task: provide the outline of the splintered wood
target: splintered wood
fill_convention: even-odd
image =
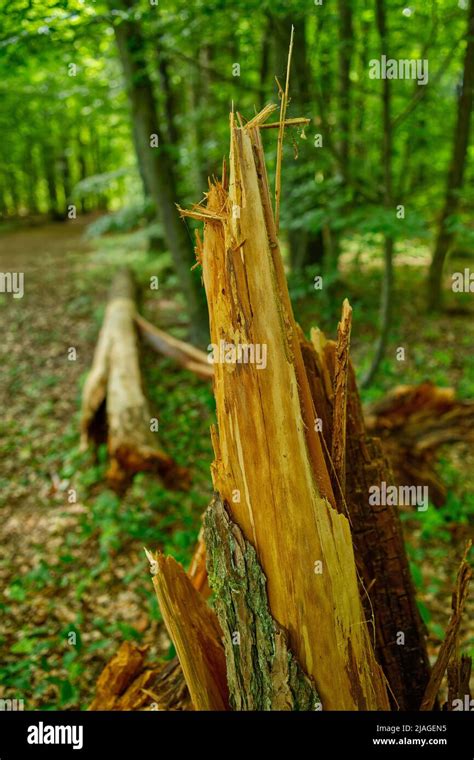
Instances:
[[[235,358],[214,363],[214,385],[218,426],[213,432],[215,459],[212,468],[214,486],[247,541],[252,545],[265,576],[271,615],[287,633],[289,647],[308,676],[313,679],[324,709],[388,709],[385,678],[376,662],[360,598],[350,527],[347,517],[338,512],[320,436],[315,429],[315,411],[290,302],[271,205],[259,127],[262,120],[255,119],[246,126],[237,127],[231,119],[230,183],[214,181],[210,186],[206,207],[195,207],[190,214],[205,221],[203,247],[200,253],[210,315],[211,341],[216,346],[235,347],[228,355]],[[253,363],[248,359],[258,354],[266,357],[265,363]]]
[[[148,647],[141,647],[132,642],[124,641],[116,653],[104,668],[97,681],[94,699],[88,709],[93,711],[113,710],[118,711],[142,710],[147,709],[158,710],[189,711],[193,709],[188,689],[184,679],[181,667],[176,658],[166,664],[147,662]]]
[[[374,507],[369,504],[368,494],[371,486],[384,482],[393,484],[393,476],[379,441],[367,433],[353,368],[347,354],[349,306],[345,301],[337,342],[327,340],[320,330],[311,330],[311,342],[300,336],[304,359],[314,401],[319,417],[324,421],[323,434],[326,451],[338,451],[337,438],[342,438],[346,454],[338,460],[345,463],[347,478],[338,477],[335,486],[340,511],[347,515],[350,521],[357,567],[359,571],[361,596],[366,615],[374,631],[377,658],[389,682],[391,701],[395,709],[415,710],[419,708],[430,674],[423,626],[418,610],[405,550],[400,520],[396,506],[385,504]],[[335,469],[328,455],[328,467]],[[344,436],[339,421],[344,420]],[[343,410],[336,412],[336,405],[341,405]],[[399,641],[403,633],[403,646]]]
[[[346,433],[347,425],[346,421],[347,397],[348,369],[352,310],[347,299],[343,302],[343,311],[341,320],[338,327],[338,338],[336,346],[334,377],[334,395],[331,456],[334,469],[334,478],[336,482],[335,490],[344,493],[345,489],[346,445]]]
[[[433,709],[442,679],[449,662],[455,653],[464,606],[468,595],[470,581],[472,577],[472,571],[468,563],[467,558],[472,545],[469,541],[459,568],[456,580],[456,585],[452,597],[452,615],[442,644],[420,707],[421,711],[428,711]]]
[[[221,632],[214,612],[206,603],[205,599],[196,589],[180,564],[171,557],[156,556],[156,570],[153,581],[159,604],[165,623],[175,646],[195,710],[219,711],[228,709],[228,692],[224,651],[221,641]]]

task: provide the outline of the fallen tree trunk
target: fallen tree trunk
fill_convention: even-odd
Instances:
[[[120,492],[127,486],[135,473],[142,471],[156,472],[163,480],[167,487],[181,489],[189,487],[188,473],[185,469],[177,466],[173,459],[156,446],[156,434],[151,431],[152,419],[142,387],[139,364],[137,340],[134,323],[136,313],[133,280],[129,270],[122,270],[114,278],[91,369],[83,390],[81,421],[81,442],[83,447],[106,440],[110,462],[107,478],[112,488]]]
[[[381,438],[383,446],[392,465],[397,482],[401,485],[409,483],[415,486],[428,487],[431,502],[440,507],[446,499],[447,489],[436,469],[436,457],[440,446],[451,443],[474,441],[474,401],[463,401],[456,399],[454,390],[450,388],[438,388],[428,381],[417,386],[401,386],[396,388],[380,401],[370,406],[366,414],[367,428],[373,434]]]

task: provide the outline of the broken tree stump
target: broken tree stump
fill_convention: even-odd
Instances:
[[[142,387],[137,339],[134,321],[136,312],[133,277],[128,269],[119,272],[113,280],[105,315],[95,352],[92,367],[83,389],[81,417],[81,441],[82,447],[106,440],[110,462],[107,478],[111,487],[120,492],[128,485],[134,474],[141,471],[149,471],[157,473],[168,488],[185,489],[189,487],[189,478],[187,470],[179,466],[156,445],[156,434],[151,431],[152,419]]]
[[[385,680],[376,662],[360,599],[350,528],[347,518],[336,511],[334,495],[320,439],[314,428],[315,413],[293,316],[273,218],[259,129],[264,116],[258,115],[241,128],[231,123],[230,189],[225,181],[211,183],[206,206],[197,206],[188,214],[205,222],[203,247],[199,252],[210,313],[211,340],[214,345],[230,344],[241,355],[251,356],[251,348],[267,355],[265,366],[246,361],[220,361],[214,364],[218,429],[213,432],[215,459],[212,469],[214,487],[231,510],[231,518],[254,549],[266,579],[270,614],[287,633],[289,646],[304,672],[313,678],[324,709],[383,709],[388,707]]]
[[[336,345],[319,333],[311,345],[305,340],[293,317],[272,212],[259,129],[272,109],[267,107],[246,124],[236,128],[232,114],[230,176],[211,182],[205,204],[181,213],[204,222],[204,238],[196,246],[209,305],[217,421],[211,432],[215,456],[211,471],[216,495],[207,513],[204,532],[210,584],[224,642],[224,661],[231,709],[324,709],[371,710],[416,706],[428,679],[427,660],[397,514],[388,509],[370,509],[369,490],[380,476],[391,478],[379,445],[367,435],[349,356],[350,308],[346,301]],[[222,654],[207,655],[215,649],[214,615],[176,563],[158,559],[154,583],[165,621],[176,648],[195,707],[219,693],[214,667],[222,674]],[[407,659],[395,654],[393,632],[410,634]],[[374,593],[380,606],[375,617],[369,594]],[[370,563],[371,541],[377,544],[373,567]],[[375,627],[373,650],[369,626]],[[318,426],[324,418],[328,429]]]

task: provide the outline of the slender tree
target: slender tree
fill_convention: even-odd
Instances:
[[[350,140],[351,116],[350,110],[352,90],[350,76],[351,62],[354,43],[352,0],[338,0],[339,22],[339,105],[340,109],[339,122],[341,135],[340,140],[341,167],[345,182],[349,176]]]
[[[123,13],[115,18],[114,31],[130,104],[134,124],[133,139],[140,169],[146,179],[146,186],[155,204],[163,224],[165,237],[173,258],[174,265],[187,301],[191,325],[190,334],[195,343],[203,344],[208,334],[206,307],[199,283],[190,270],[193,259],[191,242],[176,209],[177,193],[175,177],[170,157],[162,146],[153,87],[147,68],[144,37],[138,19],[133,17],[134,0],[110,0],[111,10],[119,10]],[[152,140],[157,140],[158,146],[153,148]]]
[[[307,25],[305,17],[292,14],[282,16],[276,15],[268,17],[268,23],[273,32],[275,66],[280,83],[284,84],[288,54],[289,41],[292,24],[295,30],[294,35],[295,42],[292,58],[291,87],[291,99],[292,113],[311,118],[314,107],[313,83],[311,79],[307,38]],[[288,236],[292,269],[299,269],[308,264],[321,264],[324,254],[324,246],[322,229],[315,232],[305,229],[289,229]],[[314,146],[310,140],[298,142],[299,166],[296,182],[308,185],[313,181],[316,163]],[[293,214],[296,202],[289,206]],[[265,82],[261,81],[262,88]]]
[[[394,240],[391,234],[387,233],[384,237],[384,267],[382,281],[380,312],[380,331],[372,364],[363,382],[365,386],[369,385],[375,376],[385,353],[392,319],[393,273]],[[393,139],[391,115],[391,90],[389,78],[382,78],[382,118],[383,124],[382,157],[384,189],[384,207],[388,210],[394,208],[392,182],[392,159]],[[388,35],[385,4],[383,0],[376,0],[375,6],[376,12],[376,23],[379,36],[381,53],[386,55],[388,51]]]
[[[442,302],[442,278],[445,260],[454,239],[454,233],[450,225],[450,220],[457,211],[459,204],[459,193],[463,186],[464,177],[469,141],[470,125],[474,94],[474,0],[470,0],[468,13],[466,37],[467,41],[464,60],[462,85],[458,102],[456,123],[454,132],[452,157],[448,173],[445,200],[439,224],[433,256],[429,271],[427,301],[428,309],[432,311],[440,307]]]

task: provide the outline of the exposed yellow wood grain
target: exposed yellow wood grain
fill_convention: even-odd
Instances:
[[[384,679],[375,660],[359,596],[350,529],[346,517],[334,510],[334,498],[319,435],[314,429],[315,414],[290,303],[274,223],[258,129],[241,128],[232,126],[229,192],[218,182],[212,185],[207,199],[210,212],[225,209],[226,221],[210,220],[205,225],[202,256],[203,276],[209,305],[212,342],[244,343],[267,345],[267,367],[259,369],[255,364],[214,364],[218,430],[213,433],[215,460],[212,470],[215,487],[226,501],[235,520],[256,549],[268,583],[268,594],[272,615],[289,633],[289,644],[303,667],[314,678],[325,709],[388,709]],[[315,573],[315,562],[322,561],[322,573]]]

